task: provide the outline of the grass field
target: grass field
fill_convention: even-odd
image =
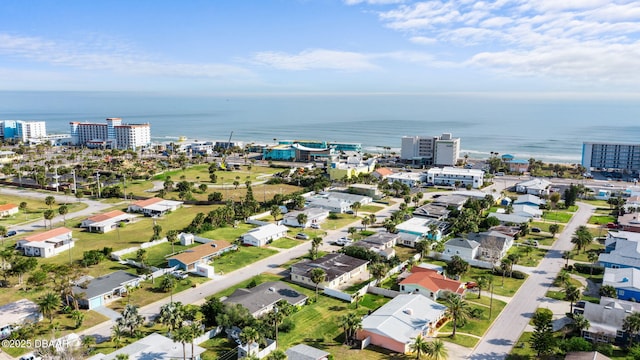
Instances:
[[[248,247],[242,246],[236,252],[229,252],[218,258],[214,259],[213,264],[216,273],[225,274],[241,268],[277,253],[277,250],[266,248],[247,246]]]
[[[588,222],[589,224],[600,225],[605,225],[609,223],[615,222],[617,220],[616,217],[609,215],[594,215],[592,216],[591,216]]]
[[[27,207],[25,211],[20,211],[16,214],[6,217],[0,218],[0,226],[10,227],[10,226],[38,220],[42,220],[42,224],[44,221],[43,212],[49,209],[43,200],[35,199],[27,197],[20,197],[3,194],[0,197],[0,205],[9,204],[19,205],[22,201],[27,203]],[[81,202],[76,202],[72,196],[69,196],[69,200],[64,203],[68,206],[69,213],[78,211],[86,208],[88,206]],[[55,216],[59,215],[57,211],[61,204],[56,203],[50,208],[55,211]]]
[[[478,309],[481,313],[480,318],[469,318],[465,324],[458,323],[457,332],[465,333],[478,336],[482,336],[491,324],[504,308],[506,303],[497,299],[493,299],[491,315],[491,319],[489,319],[489,297],[486,292],[481,299],[477,299],[477,297],[474,293],[467,297],[467,301],[469,304],[471,309]],[[448,321],[438,332],[442,334],[447,333],[451,333],[453,329],[451,321]]]
[[[169,297],[171,293],[162,291],[157,288],[158,284],[160,283],[160,279],[156,278],[154,281],[148,280],[141,283],[140,287],[131,292],[128,296],[117,300],[109,304],[108,307],[120,313],[128,303],[141,307],[165,298]],[[180,292],[203,283],[212,280],[208,278],[196,276],[190,276],[186,279],[177,281],[176,286],[173,291],[173,295]]]
[[[525,245],[521,246],[513,246],[508,252],[508,254],[516,254],[520,257],[517,263],[519,265],[530,267],[537,267],[539,263],[542,259],[547,254],[547,250],[542,249],[540,248]]]
[[[542,218],[548,221],[563,223],[565,224],[569,222],[573,215],[574,214],[570,212],[556,211],[544,211]]]
[[[287,249],[292,248],[301,244],[305,242],[303,240],[299,240],[287,238],[282,238],[274,241],[270,244],[269,243],[269,247],[273,247],[281,249]]]

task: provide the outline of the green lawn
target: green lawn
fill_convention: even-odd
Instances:
[[[517,263],[519,265],[530,267],[537,267],[539,263],[542,259],[547,254],[547,250],[539,248],[524,245],[522,246],[513,246],[508,252],[508,254],[516,254],[520,257]]]
[[[384,207],[370,204],[368,205],[361,206],[361,209],[360,207],[359,212],[364,212],[375,213],[379,211],[384,209]]]
[[[453,338],[449,335],[443,334],[445,335],[440,335],[437,337],[446,342],[450,342],[461,346],[469,348],[473,348],[478,342],[480,340],[474,337],[461,334],[455,334],[457,335]]]
[[[192,245],[188,246],[183,246],[176,242],[173,246],[169,243],[163,243],[146,249],[146,264],[151,266],[160,267],[166,267],[168,264],[166,258],[171,255],[202,244],[196,243]],[[121,257],[124,259],[131,259],[135,260],[138,252],[131,252]]]
[[[236,227],[231,226],[227,226],[219,228],[199,234],[198,236],[210,239],[219,240],[225,240],[231,242],[233,242],[240,238],[241,235],[255,228],[255,226],[250,224],[244,223],[240,222],[242,223],[238,223]]]
[[[549,227],[554,223],[552,222],[532,222],[529,224],[529,228],[536,227],[540,228],[542,232],[549,233]],[[561,233],[564,229],[565,225],[561,224],[557,224],[559,227],[558,234]]]
[[[242,246],[236,251],[227,253],[218,258],[214,259],[213,264],[216,273],[225,274],[241,268],[277,253],[277,250],[266,248],[247,246],[249,247]]]
[[[283,249],[287,249],[292,248],[301,244],[305,242],[303,240],[299,240],[286,238],[281,238],[276,240],[269,244],[269,247],[273,247]]]
[[[544,211],[542,218],[548,221],[563,223],[568,223],[573,215],[574,214],[570,212],[558,211]]]
[[[478,276],[492,275],[494,279],[494,293],[498,295],[507,296],[511,297],[516,293],[520,286],[524,283],[525,279],[516,279],[507,277],[503,277],[492,273],[491,269],[484,269],[471,267],[467,273],[463,274],[460,280],[462,282],[475,281]],[[435,265],[446,267],[446,262],[439,260],[429,260],[428,262]]]
[[[482,312],[481,317],[476,319],[470,317],[465,324],[458,324],[457,332],[465,333],[478,336],[482,336],[491,324],[504,308],[507,303],[493,298],[491,317],[489,320],[489,300],[490,302],[489,294],[485,293],[483,298],[477,300],[477,296],[474,293],[467,297],[467,301],[469,304],[471,309],[478,309]],[[453,329],[452,325],[452,321],[448,321],[439,331],[439,333],[451,333]]]
[[[609,223],[617,221],[616,217],[609,215],[594,215],[592,216],[591,216],[588,222],[589,224],[598,225],[605,225]]]
[[[598,242],[594,241],[591,243],[584,249],[579,252],[578,252],[576,247],[572,254],[571,260],[572,259],[581,262],[589,263],[588,254],[590,252],[594,252],[598,253],[604,249],[604,245],[598,243]]]
[[[170,297],[171,292],[165,292],[158,289],[157,287],[161,280],[157,278],[153,281],[149,280],[142,282],[140,287],[131,292],[129,296],[117,300],[109,304],[108,307],[119,312],[123,310],[127,303],[130,303],[140,307],[147,305],[162,299]],[[178,280],[176,286],[173,291],[173,295],[180,292],[211,280],[209,278],[197,276],[190,276],[187,278],[182,280]]]
[[[329,218],[322,224],[322,228],[325,229],[332,230],[339,229],[348,225],[352,224],[352,226],[361,227],[361,218],[353,215],[345,214],[336,214],[338,219],[333,219]]]

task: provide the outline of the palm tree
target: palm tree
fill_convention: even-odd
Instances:
[[[482,298],[481,297],[481,295],[482,289],[487,287],[488,285],[489,287],[489,280],[487,276],[482,276],[484,275],[476,277],[476,283],[478,287],[478,299]]]
[[[51,209],[53,205],[54,205],[56,201],[54,196],[47,196],[45,199],[45,204]]]
[[[589,231],[587,227],[581,224],[576,230],[571,240],[577,247],[578,252],[587,247],[591,243],[593,239],[593,235]]]
[[[629,336],[629,347],[631,347],[633,343],[634,338],[637,336],[640,331],[640,312],[634,312],[627,316],[623,321],[623,331],[627,332]]]
[[[181,327],[185,316],[185,311],[184,307],[181,302],[171,302],[161,306],[158,321],[168,327],[170,332],[172,332],[179,327]]]
[[[343,329],[345,333],[345,344],[350,344],[353,338],[355,338],[357,330],[362,329],[362,320],[360,316],[356,313],[350,313],[345,315],[344,315],[337,320],[339,324]]]
[[[361,224],[363,225],[364,229],[365,232],[367,228],[367,227],[370,223],[370,218],[368,217],[364,217],[363,219],[362,217]]]
[[[580,314],[574,314],[573,319],[573,327],[581,334],[583,330],[584,330],[588,329],[590,325],[589,320],[584,317],[584,315]]]
[[[429,344],[429,342],[420,334],[418,334],[414,339],[413,337],[413,342],[409,344],[409,348],[411,351],[416,353],[416,359],[420,359],[422,354],[426,354],[428,350]]]
[[[49,220],[50,222],[50,228],[52,228],[52,219],[54,218],[55,214],[56,213],[52,210],[50,209],[43,211],[43,216],[45,220],[44,225],[46,229],[46,221]]]
[[[377,262],[373,263],[369,266],[369,270],[370,274],[377,280],[378,284],[382,278],[384,278],[388,271],[387,267],[385,263]]]
[[[58,210],[58,213],[63,216],[63,222],[66,227],[66,214],[67,214],[69,210],[67,205],[61,205]]]
[[[53,316],[58,308],[61,304],[61,300],[59,296],[55,293],[49,292],[39,299],[37,304],[39,308],[40,313],[49,318],[51,324],[53,320]]]
[[[270,210],[271,217],[272,215],[275,221],[277,221],[278,217],[283,213],[278,205],[273,205]]]
[[[266,357],[266,360],[285,360],[288,358],[286,353],[282,350],[281,349],[277,349],[272,352]]]
[[[579,289],[575,286],[571,285],[566,288],[565,293],[565,300],[570,301],[570,313],[573,313],[573,304],[580,299],[581,294]]]
[[[376,215],[374,213],[370,213],[368,216],[370,220],[370,224],[373,225],[375,225],[377,220]]]
[[[446,304],[447,308],[446,312],[446,316],[453,320],[453,326],[452,337],[455,337],[457,326],[459,321],[466,321],[470,315],[471,310],[468,302],[461,297],[455,294],[450,294],[446,299]]]
[[[122,317],[118,318],[116,321],[117,324],[125,328],[128,328],[131,336],[135,336],[135,332],[137,328],[141,326],[144,322],[144,316],[140,315],[137,307],[128,303],[122,311]]]
[[[359,202],[353,202],[350,207],[354,212],[354,217],[357,216],[358,211],[362,206],[363,205]]]
[[[318,298],[318,288],[320,283],[324,281],[326,277],[326,273],[323,269],[319,268],[315,268],[311,270],[310,275],[310,277],[311,281],[315,284],[316,302]]]
[[[356,307],[357,310],[359,306],[359,302],[363,299],[364,295],[359,292],[357,292],[353,297],[353,302],[355,303]]]
[[[195,321],[191,323],[191,324],[188,328],[190,332],[191,341],[191,354],[192,358],[195,358],[194,353],[194,343],[195,339],[204,334],[204,328],[200,322],[199,321]]]
[[[306,226],[306,223],[308,219],[308,218],[307,214],[303,213],[299,213],[296,218],[297,221],[299,225],[303,228],[307,227]]]
[[[421,254],[420,255],[421,259],[425,259],[429,254],[431,249],[431,243],[425,240],[422,240],[415,243],[415,247],[416,251]]]
[[[357,234],[357,229],[354,227],[349,227],[347,230],[347,231],[350,235],[352,238],[356,232]]]
[[[258,342],[260,338],[260,333],[255,329],[251,327],[248,326],[243,328],[240,334],[240,339],[243,344],[247,344],[248,352],[250,354],[252,354],[252,346],[253,344]]]
[[[426,354],[430,360],[446,360],[448,357],[448,352],[442,340],[436,339],[429,344]]]
[[[318,251],[319,247],[322,243],[323,239],[320,237],[313,237],[311,243],[311,251],[312,259],[316,259],[318,256]]]
[[[171,335],[174,342],[178,342],[182,344],[183,348],[183,360],[186,360],[186,343],[191,342],[193,338],[190,330],[189,327],[181,327]]]
[[[117,350],[120,347],[121,343],[122,336],[124,335],[123,327],[117,321],[112,328],[112,331],[111,340],[114,344]]]

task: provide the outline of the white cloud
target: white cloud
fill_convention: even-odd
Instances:
[[[54,66],[74,68],[88,70],[104,70],[131,75],[151,75],[197,77],[217,77],[233,75],[250,75],[249,71],[237,66],[222,64],[185,64],[151,59],[147,56],[130,51],[128,46],[121,46],[117,44],[99,42],[91,44],[85,44],[79,43],[69,44],[33,37],[26,37],[0,33],[0,54],[10,58],[50,64]]]
[[[448,44],[452,46],[433,61],[447,61],[451,58],[467,57],[461,63],[518,75],[576,79],[600,82],[628,82],[631,77],[637,81],[640,61],[640,2],[633,0],[491,0],[480,1],[460,0],[431,0],[397,5],[392,9],[377,12],[380,21],[390,28],[407,34],[409,41],[416,44],[429,43]]]
[[[356,5],[364,3],[366,4],[375,5],[382,5],[393,4],[402,3],[406,1],[404,0],[344,0],[345,4],[350,5]]]
[[[437,43],[438,41],[437,39],[423,36],[413,36],[415,37],[411,37],[409,40],[414,43],[424,45],[429,45]]]
[[[301,70],[322,69],[352,71],[359,71],[377,69],[376,65],[372,63],[369,56],[355,52],[339,51],[323,49],[314,49],[310,50],[305,50],[297,54],[290,54],[279,52],[261,52],[254,55],[253,60],[257,63],[280,69],[289,70]]]

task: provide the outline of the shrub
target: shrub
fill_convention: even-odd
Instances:
[[[278,328],[280,332],[287,333],[293,331],[295,328],[295,324],[291,319],[287,318],[285,318]]]
[[[599,275],[604,273],[604,267],[596,266],[592,266],[591,264],[575,263],[574,265],[574,269],[580,273],[584,274],[588,274]]]
[[[339,216],[335,213],[330,213],[328,217],[330,219],[335,220],[339,218]]]
[[[599,352],[607,356],[612,356],[613,354],[614,348],[613,350],[613,345],[608,343],[598,343],[594,345],[594,350]]]
[[[511,275],[512,278],[517,279],[524,279],[526,278],[526,274],[523,272],[516,270],[514,270]]]

